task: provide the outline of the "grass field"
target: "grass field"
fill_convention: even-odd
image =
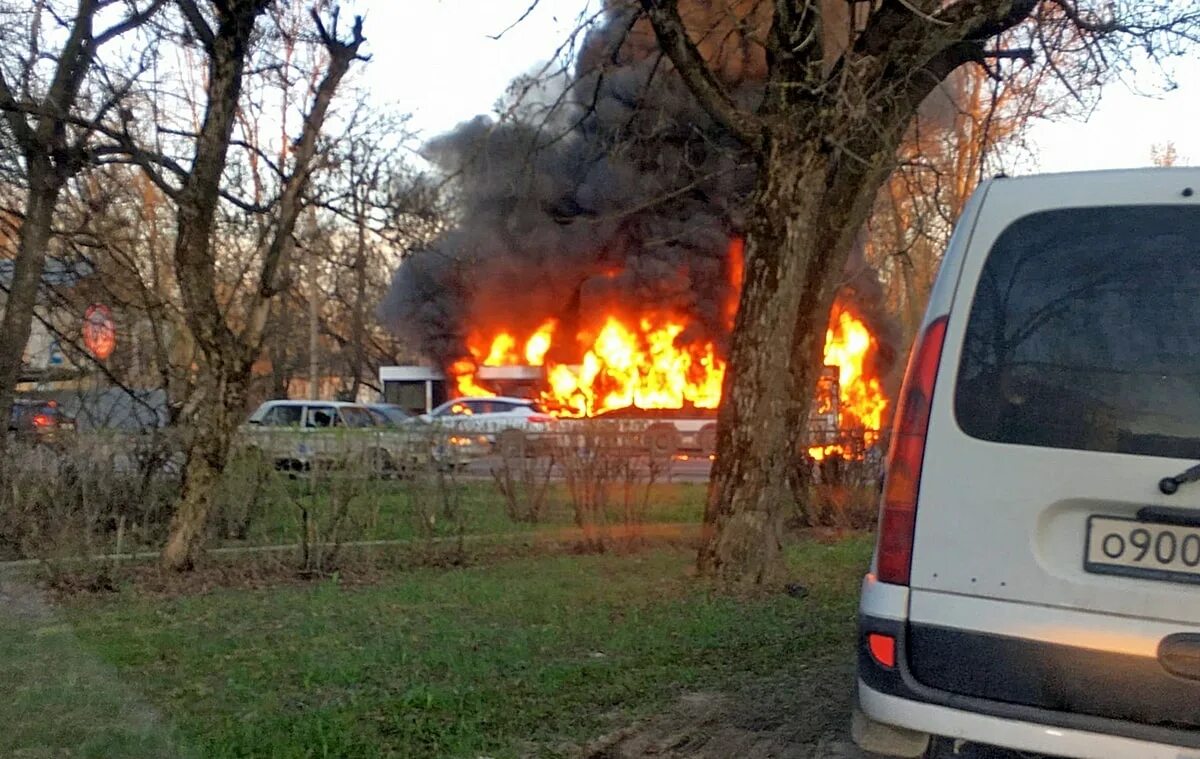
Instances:
[[[807,541],[789,550],[791,576],[812,590],[803,600],[778,592],[743,598],[715,595],[689,576],[693,553],[667,547],[634,554],[526,558],[464,569],[397,572],[368,587],[343,587],[333,581],[267,590],[228,590],[175,598],[151,598],[132,593],[77,598],[51,609],[10,583],[0,603],[0,679],[7,693],[0,700],[0,757],[498,757],[571,755],[592,738],[667,707],[681,693],[700,690],[733,692],[769,679],[843,678],[853,636],[855,590],[870,549],[867,538],[855,537],[830,545]],[[845,699],[798,705],[815,732],[841,722]]]
[[[459,481],[443,490],[430,483],[397,481],[369,483],[364,492],[351,502],[349,515],[341,534],[344,540],[411,540],[427,534],[419,515],[433,513],[435,521],[428,533],[438,538],[456,535],[492,535],[560,528],[574,524],[574,516],[565,485],[557,482],[549,485],[543,518],[536,524],[515,522],[506,515],[502,498],[491,481]],[[287,482],[263,499],[262,511],[256,515],[245,538],[239,541],[220,536],[217,542],[224,545],[292,543],[300,535],[299,504],[307,506],[318,519],[329,511],[328,486],[318,486],[313,494],[304,481]],[[702,517],[706,483],[656,483],[650,486],[645,520],[654,523],[699,523]],[[453,518],[444,515],[443,502],[449,492],[455,511]]]

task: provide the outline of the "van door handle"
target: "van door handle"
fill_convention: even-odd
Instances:
[[[1195,680],[1200,680],[1200,634],[1188,633],[1169,635],[1161,641],[1158,650],[1158,658],[1163,667],[1169,672],[1180,677]]]

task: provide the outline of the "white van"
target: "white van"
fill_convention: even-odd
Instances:
[[[977,744],[1043,755],[1100,759],[1200,759],[1200,435],[1200,169],[1157,169],[996,179],[980,187],[962,216],[944,258],[919,338],[912,352],[897,412],[882,501],[878,545],[861,595],[855,739],[865,749],[893,756],[955,756]]]

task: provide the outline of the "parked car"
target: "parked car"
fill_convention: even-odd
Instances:
[[[15,399],[12,405],[8,430],[9,434],[23,441],[37,444],[61,443],[64,434],[74,431],[75,427],[74,419],[65,414],[57,402],[53,400],[31,399]]]
[[[977,743],[1045,755],[1099,759],[1196,759],[1200,753],[1200,300],[1200,169],[1162,169],[997,179],[981,185],[964,211],[945,254],[904,381],[887,463],[877,547],[861,593],[855,737],[863,748],[890,756],[948,756]]]
[[[446,442],[449,448],[443,449],[442,453],[455,452],[461,456],[470,457],[485,454],[497,446],[526,444],[549,430],[556,420],[543,409],[537,401],[523,398],[496,396],[492,397],[462,397],[444,403],[422,416],[423,420],[451,433]]]
[[[358,461],[368,461],[376,471],[384,473],[397,471],[427,459],[419,436],[384,425],[366,406],[344,402],[302,400],[276,400],[263,403],[250,417],[240,431],[240,450],[269,458],[280,469],[304,471],[316,466],[342,466]]]

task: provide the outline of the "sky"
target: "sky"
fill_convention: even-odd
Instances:
[[[413,115],[411,124],[427,140],[480,113],[490,113],[512,79],[535,69],[549,57],[573,27],[587,0],[540,0],[530,15],[507,31],[531,5],[532,0],[356,0],[352,9],[366,14],[366,34],[373,59],[364,76],[375,97]],[[1200,164],[1200,56],[1190,62],[1178,64],[1175,90],[1164,94],[1158,81],[1147,76],[1135,82],[1136,89],[1159,93],[1149,97],[1117,82],[1107,87],[1097,109],[1085,121],[1038,122],[1030,133],[1035,171],[1062,171],[1149,166],[1152,145],[1174,141],[1182,163]]]

